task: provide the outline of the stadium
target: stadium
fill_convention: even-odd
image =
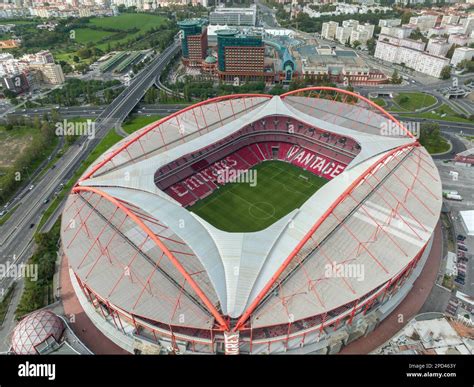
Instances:
[[[430,155],[398,121],[375,103],[355,93],[331,87],[316,87],[287,92],[281,96],[232,94],[197,103],[143,128],[118,143],[96,161],[76,183],[64,207],[61,228],[62,250],[67,261],[74,290],[86,314],[105,336],[130,353],[205,353],[210,354],[337,353],[343,346],[371,332],[406,296],[429,255],[442,204],[440,177]]]

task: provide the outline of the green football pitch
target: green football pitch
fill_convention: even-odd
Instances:
[[[251,169],[256,171],[256,183],[254,187],[247,183],[240,182],[228,183],[215,191],[207,197],[199,201],[188,209],[196,214],[220,230],[231,232],[255,232],[266,228],[293,210],[299,207],[322,186],[328,181],[295,166],[285,162],[273,160],[264,162]]]

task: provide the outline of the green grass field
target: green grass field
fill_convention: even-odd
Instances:
[[[385,107],[387,105],[384,99],[382,98],[371,98],[372,101],[378,105],[382,107]]]
[[[418,109],[429,107],[437,102],[436,98],[433,96],[425,93],[415,92],[400,92],[393,100],[394,106],[390,107],[390,111],[401,111],[399,112],[408,111],[414,111]]]
[[[121,29],[126,30],[133,28],[139,28],[142,32],[154,27],[161,25],[165,21],[164,17],[157,15],[141,13],[124,13],[117,16],[100,18],[91,18],[89,23],[94,25],[98,27],[107,28]]]
[[[473,121],[466,118],[460,117],[451,107],[446,104],[443,104],[436,109],[429,112],[414,114],[409,114],[403,115],[403,117],[422,118],[439,120],[446,121],[457,122],[472,123]]]
[[[164,17],[157,15],[138,13],[125,13],[117,16],[102,18],[90,18],[89,24],[102,28],[111,28],[126,31],[136,27],[139,31],[134,33],[130,33],[123,37],[116,39],[113,36],[109,42],[113,44],[126,42],[127,40],[132,39],[150,30],[150,29],[158,27],[167,21]],[[107,47],[108,43],[97,44],[97,48],[104,49]]]
[[[164,116],[160,115],[140,116],[137,115],[130,118],[123,124],[123,128],[126,133],[131,134],[140,129],[146,126],[151,123],[155,122],[164,117]]]
[[[293,165],[280,161],[273,160],[262,163],[251,169],[256,171],[256,185],[252,187],[245,183],[229,183],[189,208],[193,212],[219,229],[230,232],[253,232],[263,230],[293,210],[299,207],[322,186],[328,181]]]
[[[80,43],[85,44],[90,43],[94,43],[100,41],[100,40],[113,35],[114,34],[113,32],[97,30],[86,28],[79,28],[81,29],[77,29],[75,39]]]

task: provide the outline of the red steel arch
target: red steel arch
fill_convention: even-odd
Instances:
[[[151,229],[142,222],[138,216],[137,216],[114,197],[96,188],[81,186],[75,186],[72,191],[73,193],[86,192],[92,192],[104,198],[119,208],[149,236],[171,261],[176,268],[186,280],[218,322],[222,330],[228,330],[229,328],[228,323],[215,307],[206,295],[200,288],[199,286],[172,253],[160,239],[155,235]]]
[[[387,153],[384,157],[377,162],[373,164],[352,183],[334,202],[316,222],[313,226],[285,260],[244,313],[239,319],[233,329],[233,331],[237,331],[242,327],[253,312],[275,283],[279,277],[297,254],[323,222],[327,219],[334,210],[352,191],[356,187],[379,165],[384,162],[387,158],[408,147],[419,146],[417,139],[402,124],[386,111],[372,101],[358,94],[342,89],[331,87],[310,87],[301,89],[282,94],[280,98],[284,99],[285,97],[305,91],[316,91],[321,90],[338,92],[352,96],[361,99],[379,111],[394,122],[408,134],[414,141],[411,143],[400,146]]]
[[[293,250],[259,293],[253,302],[249,306],[244,313],[239,319],[236,324],[232,329],[234,331],[240,330],[250,316],[272,287],[283,272],[306,243],[323,222],[327,219],[337,206],[369,175],[381,164],[390,157],[403,149],[418,146],[420,145],[416,140],[415,142],[403,145],[396,148],[385,154],[381,159],[370,166],[349,186],[346,189],[334,202],[316,222],[304,237]]]
[[[229,94],[231,95],[220,96],[196,103],[174,113],[159,120],[143,131],[141,133],[125,143],[114,151],[102,161],[98,163],[88,172],[79,179],[79,182],[88,179],[96,172],[106,164],[112,160],[115,156],[123,151],[130,145],[141,139],[142,137],[162,124],[188,111],[198,107],[216,102],[241,98],[249,98],[258,97],[271,98],[274,96],[267,94]]]

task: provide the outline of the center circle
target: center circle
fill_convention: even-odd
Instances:
[[[268,219],[274,216],[275,214],[275,209],[273,205],[267,202],[257,202],[255,203],[250,205],[249,208],[249,213],[253,218],[262,220],[264,219]]]

